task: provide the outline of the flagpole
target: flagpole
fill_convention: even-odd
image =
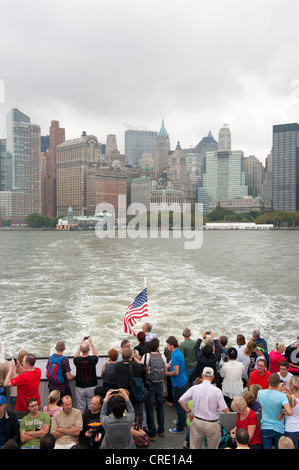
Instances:
[[[144,288],[147,288],[147,282],[145,281],[147,281],[145,277],[144,280]]]

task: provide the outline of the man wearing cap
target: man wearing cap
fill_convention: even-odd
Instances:
[[[16,414],[12,411],[6,409],[7,403],[6,397],[4,395],[0,395],[0,449],[2,449],[4,445],[8,440],[13,439],[19,444],[19,423]]]
[[[221,390],[212,384],[214,376],[214,370],[209,367],[204,367],[202,374],[202,383],[191,387],[181,396],[179,403],[183,409],[187,412],[190,422],[190,449],[200,449],[206,436],[207,442],[208,449],[217,449],[221,438],[221,430],[219,410],[228,413],[229,409],[225,401]],[[193,411],[189,409],[188,403],[191,399]]]

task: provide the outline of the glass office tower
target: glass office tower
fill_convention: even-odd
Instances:
[[[277,125],[273,125],[272,171],[272,188],[273,210],[289,211],[291,212],[299,210],[299,126],[296,122],[291,124]]]

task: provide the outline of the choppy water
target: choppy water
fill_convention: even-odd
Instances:
[[[162,346],[170,334],[181,340],[182,328],[189,327],[195,340],[203,330],[212,330],[217,335],[226,334],[233,346],[237,333],[243,333],[248,341],[253,329],[259,327],[272,348],[276,340],[290,344],[299,334],[298,309],[299,231],[276,231],[256,232],[234,231],[205,231],[202,248],[195,250],[185,250],[182,239],[98,239],[94,232],[57,232],[45,231],[9,232],[1,231],[0,282],[1,341],[7,356],[15,356],[19,350],[24,348],[40,356],[47,357],[58,340],[64,340],[66,344],[66,354],[74,354],[83,336],[91,335],[100,354],[106,354],[110,347],[118,348],[121,340],[126,336],[123,330],[123,316],[132,299],[144,288],[144,276],[147,280],[149,309],[149,320],[153,325],[153,330],[159,334]],[[134,328],[137,333],[143,321]],[[135,345],[136,339],[131,337]]]

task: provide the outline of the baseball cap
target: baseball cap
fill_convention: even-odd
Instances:
[[[3,405],[1,404],[6,404],[7,402],[6,397],[2,395],[0,395],[0,404]]]
[[[209,377],[213,377],[214,375],[214,370],[210,367],[205,367],[203,370],[203,375]]]

